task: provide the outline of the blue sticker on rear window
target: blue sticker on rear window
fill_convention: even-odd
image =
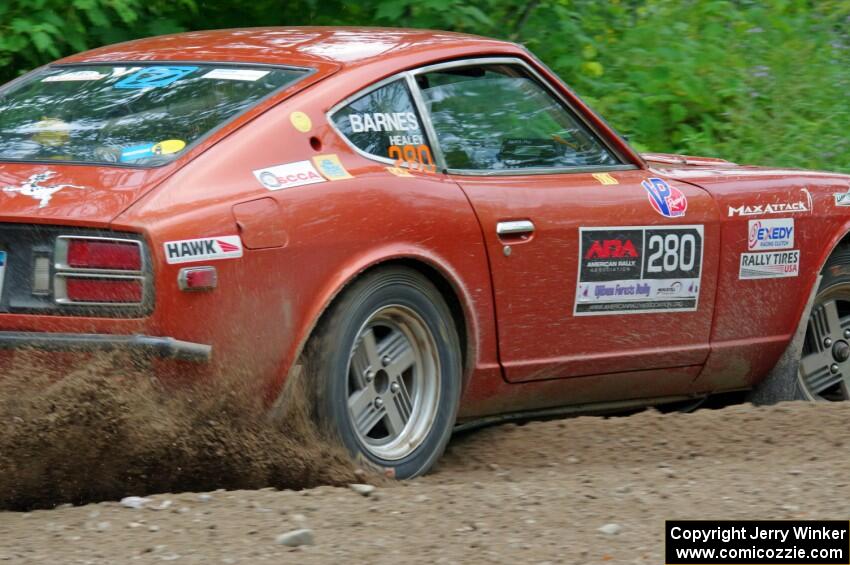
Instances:
[[[114,88],[123,89],[138,89],[160,87],[167,86],[186,76],[199,68],[195,66],[152,66],[143,69],[132,74],[115,83]]]

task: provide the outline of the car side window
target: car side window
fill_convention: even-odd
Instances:
[[[448,168],[460,170],[510,170],[532,168],[569,168],[617,165],[621,163],[561,102],[519,65],[494,64],[449,68],[418,75],[417,80]]]
[[[405,81],[401,79],[378,88],[355,100],[334,113],[331,118],[337,128],[355,147],[370,155],[392,159],[396,166],[405,166],[432,171],[436,169],[431,150],[419,116]]]

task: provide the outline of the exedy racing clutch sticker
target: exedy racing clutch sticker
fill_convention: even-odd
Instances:
[[[580,251],[578,280],[574,310],[574,315],[594,315],[663,312],[692,311],[697,310],[700,287],[703,250],[703,225],[689,225],[685,226],[580,228]]]

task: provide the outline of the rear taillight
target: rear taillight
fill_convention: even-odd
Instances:
[[[73,236],[59,236],[56,241],[55,257],[54,291],[56,303],[63,304],[113,306],[129,306],[140,305],[145,301],[148,283],[144,271],[142,243],[136,240],[113,238]]]
[[[75,239],[68,239],[67,246],[67,263],[70,268],[122,270],[141,271],[142,267],[141,249],[139,243],[134,241],[105,240],[95,239]]]
[[[79,303],[141,303],[143,296],[143,283],[137,280],[66,277],[65,282],[65,290],[68,301]]]

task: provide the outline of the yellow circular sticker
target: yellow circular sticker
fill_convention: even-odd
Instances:
[[[312,123],[310,117],[303,112],[297,111],[290,114],[290,120],[295,129],[300,132],[305,133],[309,132],[312,128]]]
[[[158,143],[153,146],[152,151],[153,155],[166,155],[176,153],[185,148],[186,144],[183,140],[171,139],[173,140],[166,140]]]
[[[66,144],[69,140],[71,126],[66,122],[60,119],[48,118],[44,118],[35,125],[35,132],[32,137],[32,140],[42,145],[47,146],[54,147]]]

